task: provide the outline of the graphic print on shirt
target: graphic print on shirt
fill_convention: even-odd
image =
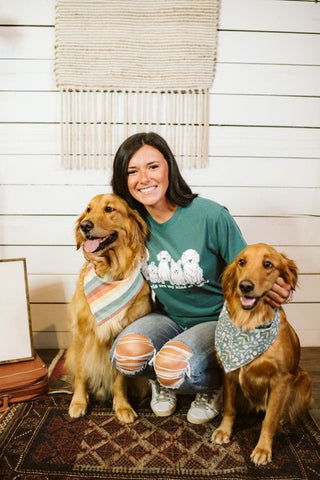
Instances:
[[[164,250],[160,251],[157,255],[157,262],[145,260],[142,265],[142,272],[147,281],[151,283],[152,288],[173,286],[173,288],[187,288],[194,285],[202,285],[206,282],[203,276],[203,271],[199,264],[200,262],[200,257],[198,252],[193,249],[186,249],[178,260],[173,259],[168,251]]]

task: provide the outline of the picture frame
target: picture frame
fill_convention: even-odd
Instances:
[[[17,362],[24,360],[31,360],[35,357],[33,343],[28,286],[26,260],[25,258],[17,258],[15,259],[0,259],[0,276],[1,280],[0,297],[0,324],[1,328],[0,343],[0,364]]]

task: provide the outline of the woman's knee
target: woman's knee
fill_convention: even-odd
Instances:
[[[190,375],[190,371],[189,360],[193,353],[191,349],[181,342],[172,340],[168,342],[158,353],[155,358],[154,367],[158,380],[162,385],[174,388],[178,388],[183,382],[186,375]]]
[[[119,370],[125,373],[135,373],[141,371],[146,363],[151,359],[154,354],[154,348],[150,339],[142,334],[136,333],[129,333],[131,334],[126,334],[120,337],[114,349],[113,360]]]

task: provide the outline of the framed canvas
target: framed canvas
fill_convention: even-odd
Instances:
[[[34,353],[32,337],[31,321],[27,277],[26,261],[24,257],[16,259],[4,259],[0,260],[0,276],[1,280],[0,297],[0,363],[7,363],[30,359],[34,359]]]

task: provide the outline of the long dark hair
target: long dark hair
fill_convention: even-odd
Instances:
[[[149,145],[157,149],[161,152],[168,164],[169,168],[169,185],[166,194],[167,199],[174,204],[184,207],[188,206],[198,194],[193,193],[191,189],[185,181],[182,176],[175,158],[167,142],[159,135],[153,132],[146,133],[137,133],[127,138],[120,146],[115,155],[113,166],[113,174],[111,184],[114,193],[126,200],[131,207],[139,211],[142,216],[146,218],[146,210],[144,206],[133,198],[129,191],[127,183],[128,171],[128,164],[133,155],[144,145]]]

